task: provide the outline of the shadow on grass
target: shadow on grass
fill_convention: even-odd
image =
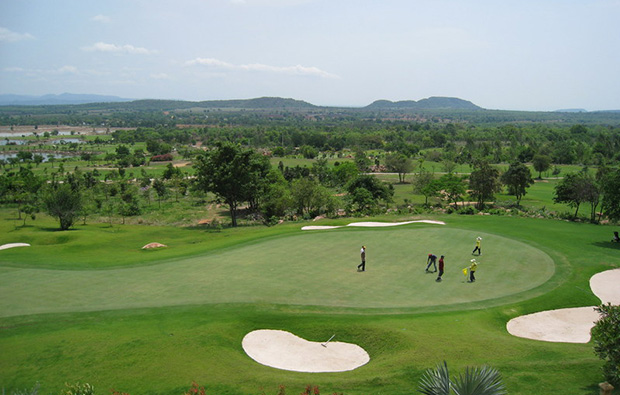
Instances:
[[[598,384],[594,384],[584,387],[581,388],[583,394],[586,395],[599,395],[601,392]],[[601,378],[601,382],[605,381],[603,380],[605,379]]]
[[[599,247],[609,248],[611,249],[620,250],[620,243],[608,241],[600,241],[592,243],[592,245]]]

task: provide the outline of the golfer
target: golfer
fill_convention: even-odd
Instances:
[[[441,255],[440,259],[439,260],[439,271],[438,276],[436,280],[437,282],[441,282],[442,280],[442,276],[444,272],[444,255]]]
[[[363,245],[360,251],[361,258],[361,262],[357,267],[358,271],[365,271],[366,255],[366,247],[364,246]]]
[[[482,238],[481,237],[477,237],[476,241],[476,245],[472,253],[473,254],[477,252],[475,251],[478,251],[478,255],[481,255],[481,242]]]
[[[471,262],[471,264],[469,268],[469,272],[470,278],[469,282],[475,282],[475,272],[477,268],[478,263],[477,265],[476,259],[472,259]]]
[[[432,264],[434,267],[433,273],[437,271],[436,259],[437,259],[436,255],[435,255],[431,253],[431,254],[428,255],[427,264],[427,268],[426,266],[425,272],[430,272],[429,269]]]

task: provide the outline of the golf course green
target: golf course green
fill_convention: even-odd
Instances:
[[[3,289],[12,297],[0,299],[0,316],[63,312],[92,311],[194,304],[246,303],[286,304],[353,308],[374,308],[389,309],[451,305],[497,299],[522,292],[540,285],[550,278],[554,270],[553,260],[540,250],[501,236],[451,229],[441,225],[411,224],[385,229],[360,230],[338,229],[294,233],[224,251],[164,262],[148,266],[99,270],[60,270],[0,267]],[[461,269],[470,265],[475,237],[483,235],[484,256],[477,257],[479,282],[475,284],[467,283]],[[446,270],[441,283],[435,282],[436,274],[425,272],[427,254],[446,255]],[[364,243],[367,247],[367,272],[358,273],[359,247]],[[52,255],[49,263],[55,264]]]
[[[620,266],[618,246],[609,244],[610,227],[526,218],[448,215],[439,217],[447,225],[413,224],[382,228],[349,228],[302,231],[303,223],[258,229],[225,230],[216,233],[148,227],[124,228],[117,244],[97,245],[94,236],[110,237],[108,229],[89,224],[64,233],[52,230],[51,221],[20,228],[5,225],[0,244],[27,242],[32,246],[0,250],[0,389],[22,389],[41,383],[41,393],[57,393],[66,382],[89,382],[103,395],[114,389],[132,394],[183,394],[194,381],[206,388],[208,394],[275,394],[283,384],[289,393],[299,393],[309,384],[320,386],[321,393],[366,394],[413,394],[423,372],[445,359],[453,372],[461,372],[467,366],[491,365],[499,370],[510,394],[594,394],[601,379],[600,363],[589,344],[548,343],[513,337],[506,330],[506,323],[515,316],[551,309],[599,304],[587,285],[594,273]],[[286,330],[311,341],[333,340],[357,344],[369,353],[371,362],[353,371],[340,373],[304,373],[283,371],[258,364],[243,353],[241,339],[255,329]],[[442,282],[435,282],[436,273],[425,273],[427,254],[445,255],[446,267]],[[479,263],[475,283],[467,283],[462,271],[474,257]],[[361,245],[367,246],[366,272],[357,272]],[[169,246],[156,251],[143,251],[142,245],[157,240]],[[482,255],[472,255],[476,237],[482,237]],[[373,220],[393,222],[412,219],[385,217]],[[92,249],[84,252],[74,246],[90,244]],[[347,222],[324,220],[321,225],[343,224]],[[67,239],[53,242],[65,234]]]

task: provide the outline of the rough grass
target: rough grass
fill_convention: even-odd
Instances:
[[[8,390],[29,387],[39,380],[43,393],[58,392],[65,382],[84,381],[94,384],[100,394],[111,388],[136,394],[181,394],[195,380],[213,394],[245,394],[276,393],[279,384],[285,384],[288,393],[300,393],[307,384],[319,385],[322,393],[340,392],[350,394],[413,394],[423,371],[446,359],[453,372],[461,372],[466,366],[487,364],[500,369],[510,394],[597,394],[601,363],[593,354],[591,344],[548,343],[516,338],[507,333],[504,326],[511,317],[540,310],[598,304],[597,298],[589,291],[588,279],[595,273],[619,266],[619,246],[610,243],[612,227],[520,218],[454,215],[441,217],[449,226],[416,225],[404,228],[356,229],[302,233],[298,227],[227,229],[217,234],[222,244],[185,254],[172,247],[165,263],[153,258],[157,254],[144,254],[146,262],[136,263],[111,249],[110,256],[119,262],[115,268],[77,271],[78,258],[62,270],[42,269],[24,257],[30,247],[0,251],[0,297],[19,303],[15,282],[39,281],[41,275],[57,275],[54,281],[65,282],[65,276],[101,274],[59,289],[76,298],[100,297],[99,303],[130,303],[131,298],[145,296],[165,299],[168,289],[152,285],[154,273],[177,261],[179,273],[169,272],[174,277],[192,267],[197,278],[182,275],[169,283],[178,286],[178,295],[209,292],[210,275],[226,283],[227,302],[211,304],[205,300],[186,305],[13,316],[0,319],[0,386]],[[249,359],[240,347],[242,337],[252,329],[284,329],[310,340],[321,341],[336,333],[336,340],[357,343],[369,352],[372,362],[352,372],[321,374],[287,372],[265,367]],[[433,275],[423,273],[426,252],[447,250],[447,270],[460,270],[471,257],[473,236],[483,233],[481,264],[476,284],[452,282],[459,273],[447,272],[443,283],[435,284]],[[373,307],[368,304],[410,303],[427,300],[440,304],[456,296],[465,297],[468,287],[486,287],[496,280],[505,285],[523,275],[533,288],[512,295],[444,306],[394,308]],[[188,230],[145,227],[148,231],[130,227],[114,241],[165,234],[180,242]],[[355,307],[337,307],[305,303],[322,297],[335,298],[359,287]],[[139,270],[149,293],[135,296],[123,286],[124,276]],[[361,243],[368,245],[368,273],[355,273]],[[336,281],[341,270],[350,283],[336,289],[316,284],[316,275],[323,281]],[[75,253],[62,249],[80,240],[83,229],[76,229],[60,246],[68,260]],[[501,263],[523,253],[528,256],[513,274]],[[210,266],[209,259],[222,259],[217,265],[230,265],[230,280],[222,277],[226,270]],[[263,300],[247,301],[253,281],[262,285],[252,290],[262,293]],[[341,257],[326,272],[319,262],[332,255]],[[270,261],[277,251],[287,255],[280,267]],[[549,279],[543,278],[549,259],[556,269]],[[9,281],[9,277],[28,269],[33,275]],[[340,250],[325,248],[325,241],[343,243]],[[47,303],[33,286],[29,298]],[[250,262],[255,260],[273,271],[255,270]],[[42,230],[32,232],[30,242],[51,232]],[[10,235],[0,234],[1,242],[21,242]],[[117,278],[101,288],[99,282],[107,282],[109,273],[117,272]],[[297,258],[309,255],[318,258],[310,263]],[[338,220],[320,224],[341,224],[350,220]],[[371,293],[376,282],[389,290],[374,289]],[[397,257],[398,262],[388,262],[387,256]],[[204,263],[204,274],[195,269]],[[281,281],[288,274],[291,284]],[[51,284],[39,283],[42,288],[55,286]],[[393,221],[406,218],[384,217]]]

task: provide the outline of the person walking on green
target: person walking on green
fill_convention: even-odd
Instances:
[[[471,262],[471,264],[469,268],[469,274],[470,278],[469,282],[475,282],[475,272],[477,269],[477,265],[476,259],[472,259]]]
[[[475,251],[478,251],[478,255],[481,255],[481,242],[482,238],[481,237],[477,237],[476,241],[476,245],[472,253],[473,254],[477,252]]]
[[[444,255],[441,255],[440,259],[439,260],[439,271],[438,276],[436,280],[437,282],[441,282],[442,280],[442,276],[444,273]]]
[[[360,251],[361,258],[361,262],[357,267],[358,271],[365,271],[366,255],[366,247],[364,246],[363,245]]]

